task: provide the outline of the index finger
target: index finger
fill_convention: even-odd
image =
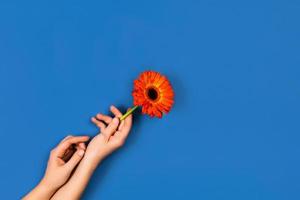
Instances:
[[[56,148],[56,156],[61,157],[63,156],[66,151],[71,145],[79,143],[85,142],[89,140],[89,136],[73,136],[75,137],[70,137],[60,143]]]
[[[111,105],[110,109],[113,114],[117,117],[119,118],[122,117],[122,114],[115,106]]]

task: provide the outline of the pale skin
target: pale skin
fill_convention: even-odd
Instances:
[[[68,136],[61,141],[56,148],[51,151],[46,171],[44,176],[38,185],[29,193],[22,200],[40,200],[59,199],[72,200],[79,199],[87,186],[92,175],[97,167],[103,159],[123,145],[131,129],[132,123],[132,115],[130,115],[124,120],[120,122],[119,118],[123,115],[116,107],[111,106],[110,109],[114,116],[114,118],[103,114],[98,114],[90,120],[101,130],[95,137],[94,136],[86,147],[85,143],[89,140],[89,136]]]

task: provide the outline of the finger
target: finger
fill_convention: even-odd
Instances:
[[[69,135],[65,137],[60,143],[64,142],[66,140],[71,137],[73,137],[73,135]]]
[[[72,156],[76,150],[81,149],[85,150],[86,148],[85,143],[77,143],[79,144],[74,145],[76,144],[73,144],[67,149],[62,158],[63,161],[64,159],[64,162],[68,162],[69,160]]]
[[[121,118],[122,116],[122,114],[116,107],[112,105],[110,108],[111,112],[115,115],[115,117]],[[118,128],[118,130],[120,130],[124,123],[124,121],[122,120]]]
[[[119,124],[119,120],[116,116],[112,121],[103,132],[103,133],[106,137],[108,140],[110,136],[114,134],[114,133],[117,129]]]
[[[120,118],[122,115],[122,114],[116,107],[112,105],[110,108],[111,111],[115,116],[116,117]]]
[[[84,150],[86,149],[86,147],[85,143],[79,143],[77,147],[77,149],[81,149],[80,148]]]
[[[69,161],[64,165],[71,170],[73,170],[82,158],[85,152],[83,149],[78,149],[72,156]]]
[[[80,142],[84,142],[88,141],[89,137],[87,136],[73,136],[75,137],[71,137],[67,139],[61,143],[56,147],[56,156],[60,157],[64,157],[63,156],[68,148],[73,144],[80,143]]]
[[[123,127],[125,123],[125,120],[122,120],[119,126],[118,130],[122,130]],[[131,109],[129,108],[126,110],[129,111]]]
[[[98,120],[102,120],[103,121],[107,124],[111,123],[112,119],[110,116],[104,115],[99,113],[99,114],[96,115],[96,117]]]
[[[125,119],[124,120],[124,125],[123,125],[121,130],[120,128],[120,134],[119,134],[122,139],[126,139],[131,129],[132,125],[132,114],[131,114]]]
[[[122,130],[123,127],[125,122],[126,121],[122,120],[118,128],[118,130]]]
[[[61,159],[65,162],[67,162],[72,156],[76,150],[77,149],[72,146],[74,145],[71,145],[66,151]]]
[[[98,120],[94,117],[92,117],[91,120],[99,129],[100,127],[101,133],[106,127],[106,125],[102,122]]]

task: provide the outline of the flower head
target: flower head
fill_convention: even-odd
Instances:
[[[167,78],[159,73],[154,71],[146,71],[141,73],[139,77],[134,81],[134,88],[132,93],[134,100],[134,106],[142,106],[142,113],[147,114],[153,117],[155,116],[161,118],[164,113],[168,113],[173,105],[174,101],[174,93],[171,85]]]

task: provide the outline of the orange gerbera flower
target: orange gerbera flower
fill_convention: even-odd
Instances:
[[[134,82],[134,88],[132,93],[134,100],[134,106],[142,106],[142,113],[147,114],[153,117],[155,116],[161,118],[164,113],[168,113],[173,105],[174,101],[174,93],[171,85],[167,78],[159,73],[154,71],[146,71],[141,73],[139,77]]]

